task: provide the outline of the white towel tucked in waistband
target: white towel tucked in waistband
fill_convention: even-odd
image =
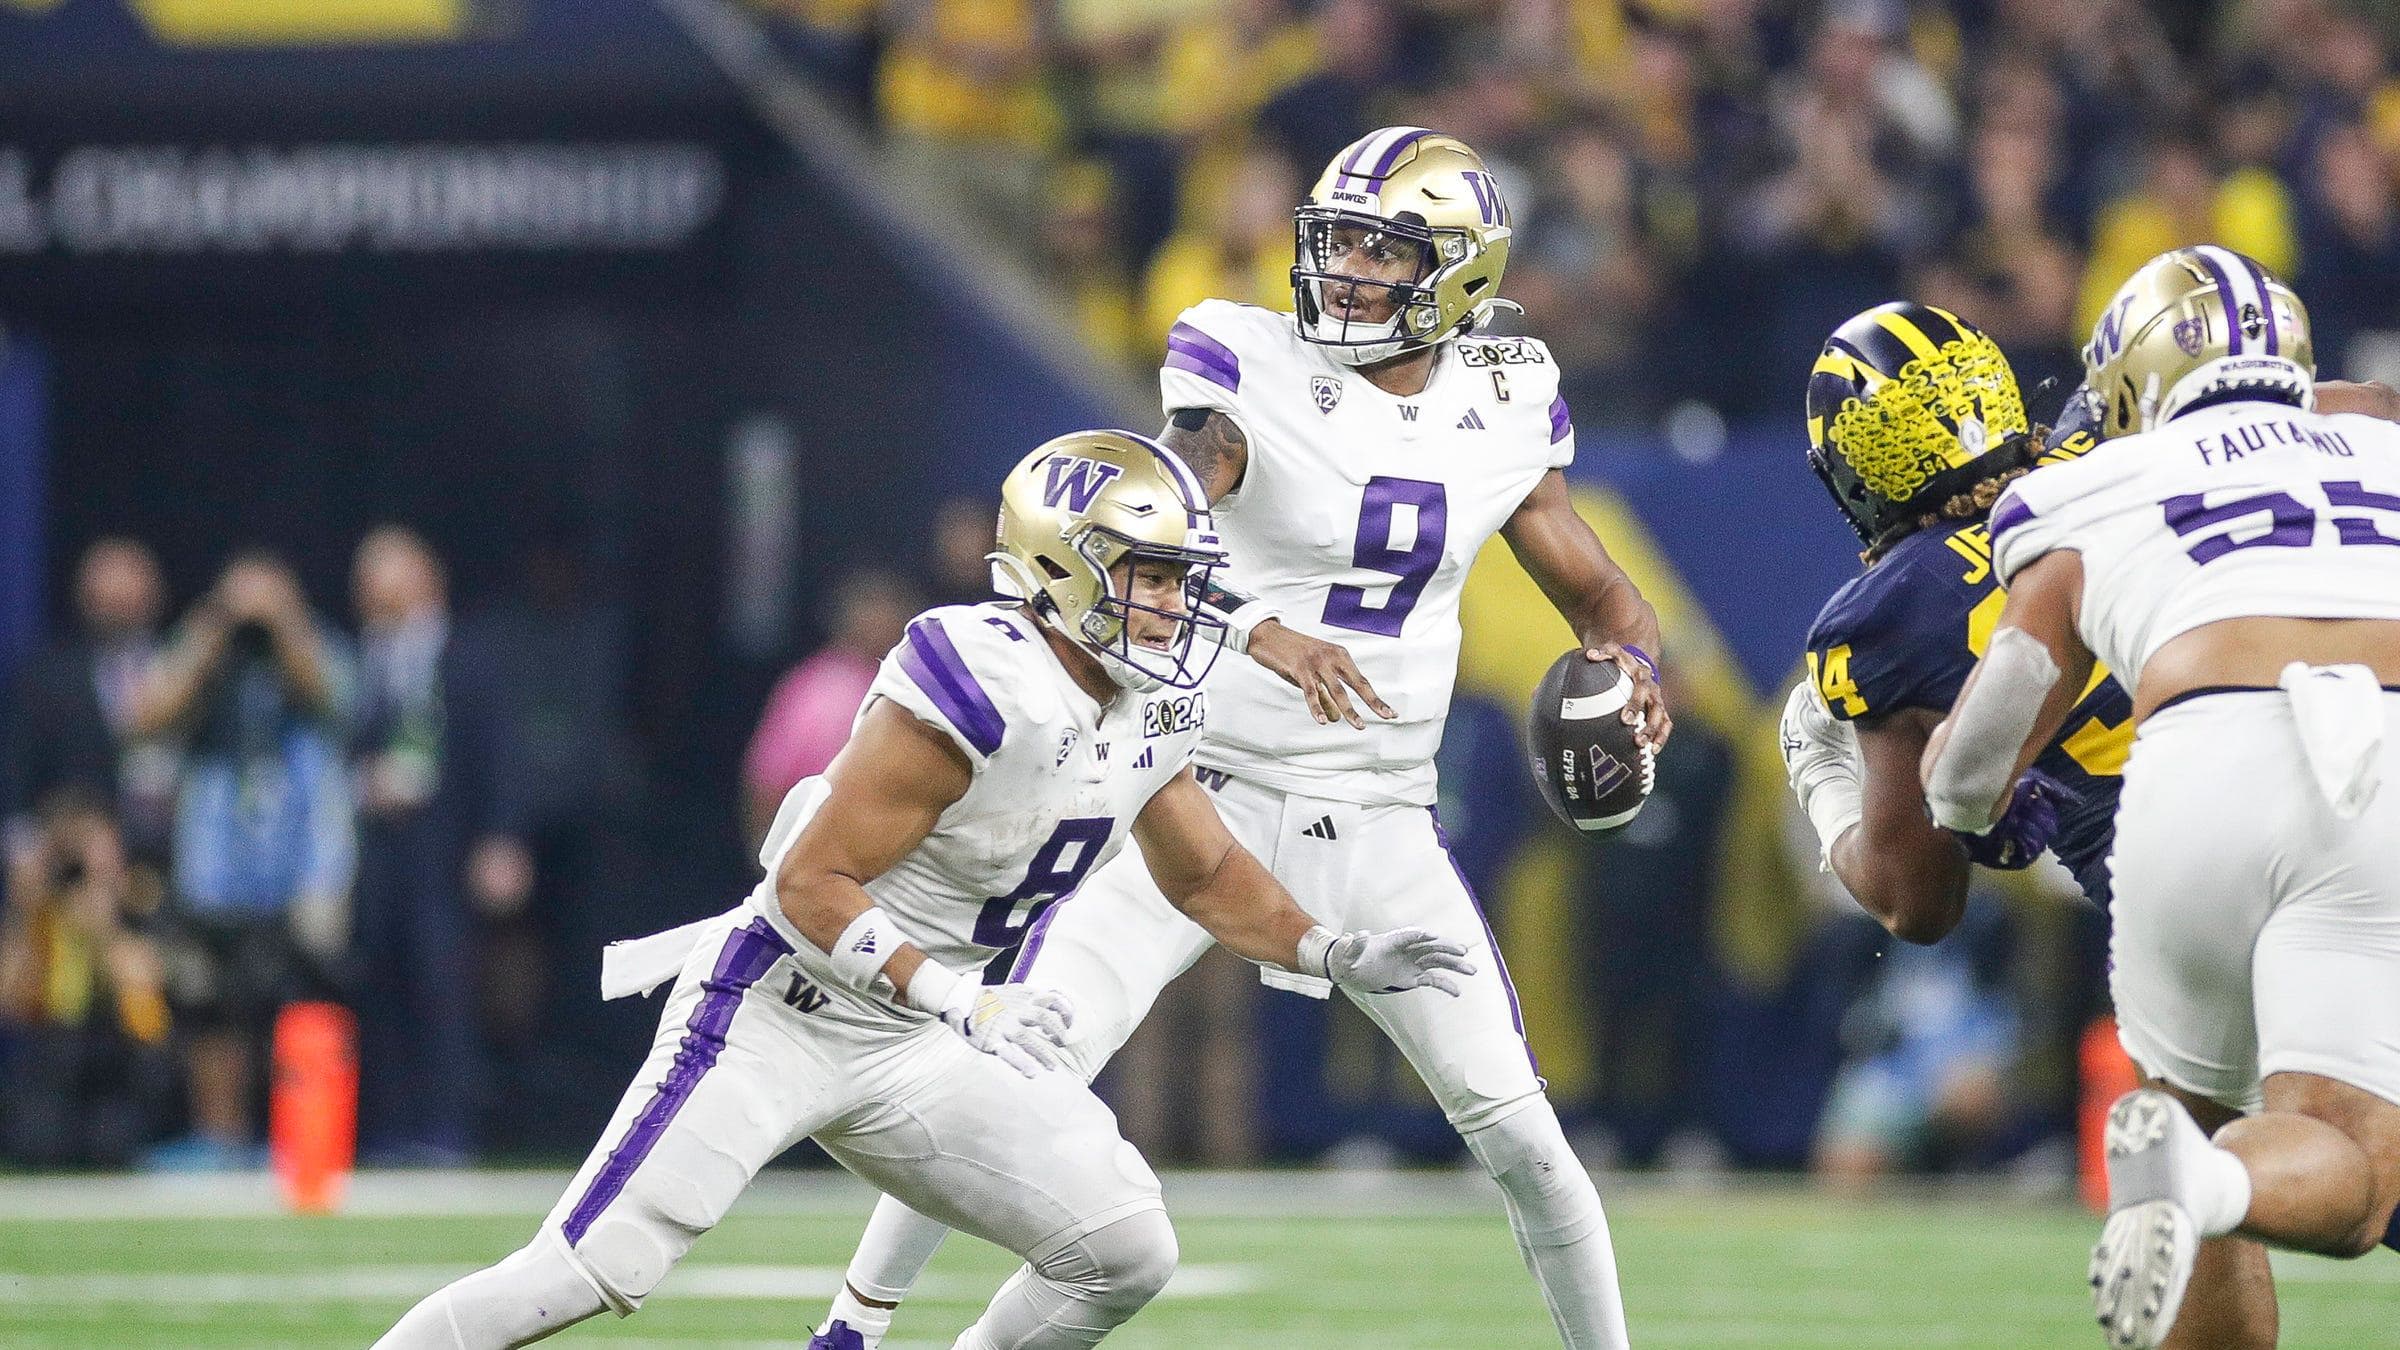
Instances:
[[[601,968],[601,992],[605,1001],[637,994],[645,994],[677,976],[693,950],[711,927],[722,927],[725,916],[720,914],[647,936],[610,942],[603,950]]]
[[[2386,717],[2384,693],[2373,670],[2362,664],[2315,666],[2293,661],[2282,670],[2278,684],[2288,695],[2307,762],[2320,791],[2339,819],[2358,819],[2379,788]]]

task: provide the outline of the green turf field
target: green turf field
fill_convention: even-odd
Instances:
[[[553,1176],[371,1178],[345,1218],[276,1217],[257,1188],[131,1182],[0,1182],[0,1347],[364,1346],[422,1292],[520,1245],[560,1182]],[[1647,1347],[2098,1347],[2085,1307],[2080,1267],[2095,1224],[2075,1209],[1982,1191],[1848,1202],[1789,1187],[1693,1190],[1607,1184],[1636,1345]],[[1170,1178],[1185,1262],[1175,1286],[1109,1343],[1129,1347],[1537,1347],[1556,1344],[1496,1208],[1483,1214],[1480,1177],[1400,1174],[1365,1177]],[[837,1278],[866,1203],[865,1193],[839,1178],[777,1176],[704,1243],[635,1319],[586,1323],[556,1343],[799,1348]],[[2282,1261],[2287,1348],[2349,1350],[2400,1345],[2400,1258],[2384,1251],[2362,1262]],[[1013,1263],[989,1246],[954,1239],[895,1328],[892,1350],[945,1346]]]

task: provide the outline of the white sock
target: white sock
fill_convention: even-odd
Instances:
[[[2218,1237],[2234,1232],[2245,1219],[2253,1197],[2252,1180],[2245,1163],[2236,1154],[2211,1144],[2191,1152],[2194,1163],[2190,1191],[2193,1201],[2193,1219],[2203,1237]]]
[[[839,1321],[860,1334],[868,1350],[876,1350],[882,1339],[889,1331],[896,1308],[869,1305],[860,1301],[846,1284],[833,1299],[827,1319],[815,1329],[818,1334],[829,1332],[834,1322]]]
[[[1462,1136],[1473,1154],[1501,1187],[1513,1232],[1567,1350],[1625,1350],[1629,1342],[1610,1232],[1595,1186],[1566,1141],[1548,1101],[1536,1100],[1530,1107]]]

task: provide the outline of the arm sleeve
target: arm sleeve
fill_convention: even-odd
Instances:
[[[977,772],[997,753],[1009,731],[1013,701],[1009,698],[1011,654],[1004,645],[1030,641],[1003,624],[995,632],[963,609],[925,614],[910,624],[901,642],[883,662],[867,696],[887,698],[951,738]]]

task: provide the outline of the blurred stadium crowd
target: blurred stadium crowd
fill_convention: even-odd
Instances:
[[[1507,287],[1563,361],[1580,426],[1649,424],[1678,401],[1700,399],[1732,418],[1796,408],[1797,392],[1753,378],[1765,357],[1813,348],[1847,314],[1901,293],[1969,315],[2010,351],[2027,386],[2073,373],[2072,354],[2116,282],[2157,251],[2207,239],[2253,255],[2309,298],[2327,374],[2384,373],[2400,363],[2389,337],[2363,338],[2400,289],[2400,89],[2390,59],[2394,11],[2322,0],[1103,0],[751,0],[780,19],[794,49],[889,140],[1054,275],[1095,348],[1134,368],[1150,364],[1175,313],[1205,296],[1287,305],[1292,205],[1336,149],[1373,125],[1420,124],[1461,136],[1496,162],[1519,227]]]
[[[1789,426],[1797,474],[1800,376],[1828,330],[1857,309],[1905,294],[1970,316],[2008,349],[2026,386],[2074,375],[2074,347],[2115,282],[2158,250],[2207,239],[2254,254],[2308,298],[2327,374],[2393,378],[2400,340],[2380,330],[2400,288],[2400,99],[2393,15],[2322,0],[1833,0],[749,0],[785,47],[916,176],[1055,285],[1104,362],[1146,379],[1177,311],[1210,295],[1288,306],[1293,207],[1322,162],[1366,127],[1403,122],[1455,132],[1496,160],[1520,227],[1506,288],[1561,359],[1578,425],[1613,454],[1686,403]],[[755,839],[784,789],[832,757],[877,660],[917,608],[982,595],[989,503],[945,504],[914,554],[855,544],[912,571],[855,570],[811,599],[821,646],[770,682],[739,763],[670,757],[629,711],[624,596],[592,593],[570,546],[531,542],[519,587],[450,597],[443,557],[406,528],[376,528],[357,541],[343,612],[315,607],[272,553],[239,554],[213,576],[165,576],[143,539],[104,537],[74,561],[71,625],[17,672],[0,715],[8,893],[0,930],[0,1161],[29,1166],[248,1166],[259,1156],[262,1045],[275,1008],[292,997],[339,996],[361,1017],[363,1157],[434,1164],[518,1146],[567,1035],[629,1025],[590,998],[592,950],[634,906],[589,904],[600,890],[667,892],[695,913],[729,899],[652,855],[639,819],[700,796],[693,772],[739,778],[744,831]],[[1586,849],[1533,805],[1492,633],[1507,630],[1539,668],[1554,653],[1506,600],[1471,594],[1466,672],[1444,751],[1442,819],[1503,932],[1560,935],[1510,952],[1545,1070],[1570,1124],[1629,1163],[1808,1163],[1841,1176],[2016,1158],[2072,1119],[2078,1033],[2100,997],[2098,922],[2029,881],[2013,903],[1988,895],[1940,949],[1899,948],[1845,899],[1809,883],[1814,845],[1782,848],[1785,800],[1770,724],[1689,597],[1671,603],[1655,557],[1641,577],[1667,614],[1678,739],[1638,822]],[[1262,995],[1238,961],[1211,959],[1175,988],[1103,1085],[1147,1152],[1226,1163],[1339,1151],[1437,1156],[1456,1139],[1372,1030]],[[1602,524],[1621,559],[1650,550],[1629,512]],[[631,1040],[593,1055],[605,1092],[619,1086]],[[1298,1132],[1258,1118],[1299,1101],[1320,1117]],[[492,1113],[499,1079],[527,1088],[512,1121]],[[1738,895],[1775,897],[1766,917],[1722,913]],[[548,1122],[569,1149],[594,1121]]]

